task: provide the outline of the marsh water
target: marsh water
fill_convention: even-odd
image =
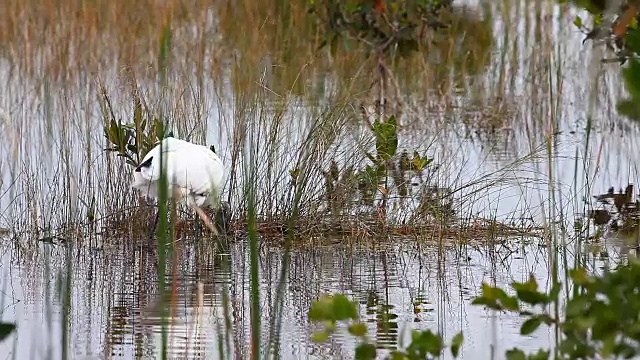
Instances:
[[[615,104],[624,92],[617,65],[601,65],[603,49],[581,44],[584,36],[571,25],[576,14],[586,18],[588,14],[554,2],[515,1],[486,4],[462,3],[475,19],[484,19],[492,40],[485,50],[489,58],[480,69],[469,70],[470,83],[453,86],[444,97],[431,88],[405,94],[408,109],[398,134],[400,149],[425,151],[438,165],[437,179],[443,186],[457,189],[458,214],[553,229],[563,239],[562,250],[550,249],[547,238],[533,235],[444,239],[440,237],[387,235],[368,238],[297,236],[288,255],[280,241],[261,239],[259,255],[261,351],[287,359],[352,358],[356,341],[342,327],[327,343],[313,343],[310,336],[318,327],[310,322],[307,315],[311,303],[324,293],[344,293],[359,303],[359,313],[382,354],[409,342],[411,329],[433,329],[449,339],[461,330],[465,336],[461,357],[467,359],[503,358],[504,351],[516,346],[528,351],[554,346],[554,332],[543,327],[529,336],[520,336],[521,317],[470,305],[484,282],[505,286],[533,275],[543,288],[550,285],[549,251],[562,253],[570,265],[578,256],[598,271],[629,255],[630,245],[614,236],[596,244],[569,236],[575,219],[583,217],[590,195],[637,182],[638,127],[615,112]],[[250,263],[247,237],[188,239],[177,243],[177,251],[167,261],[165,284],[158,282],[159,253],[131,235],[91,232],[72,245],[54,230],[90,212],[100,220],[139,201],[127,186],[131,170],[121,159],[106,156],[102,127],[105,122],[91,71],[82,72],[70,82],[21,76],[19,68],[0,58],[0,109],[8,115],[1,122],[0,165],[0,320],[17,323],[17,331],[0,344],[0,358],[55,359],[160,358],[164,333],[170,358],[218,359],[221,353],[242,360],[250,355]],[[188,69],[175,73],[171,88],[160,91],[149,83],[148,95],[166,113],[183,116],[177,135],[216,145],[228,169],[236,174],[240,184],[223,194],[234,204],[242,204],[243,166],[231,167],[238,118],[249,119],[254,137],[243,138],[244,146],[273,161],[261,165],[271,174],[256,189],[262,213],[277,207],[313,122],[331,106],[332,92],[344,78],[328,75],[321,81],[309,78],[310,87],[323,89],[319,100],[296,95],[284,106],[273,99],[243,108],[244,102],[259,101],[243,93],[227,73],[201,80]],[[354,161],[354,147],[366,148],[364,126],[341,129],[327,157],[343,164]],[[267,53],[248,72],[262,74],[248,83],[277,92],[277,72],[284,64],[271,64]],[[102,77],[122,118],[129,116],[130,101],[116,79],[118,70],[108,70]],[[276,135],[277,153],[261,149],[267,146],[271,118],[279,118],[282,130]],[[310,192],[322,191],[321,171],[317,170]],[[201,96],[206,99],[194,114],[179,110],[194,105]],[[163,306],[172,311],[165,331],[161,323]],[[287,266],[283,292],[278,292],[284,260]],[[171,294],[168,306],[160,299],[161,288]],[[133,223],[134,228],[147,228],[145,223]],[[410,73],[399,80],[410,83]],[[586,131],[589,116],[593,127]],[[348,116],[341,111],[330,116]]]
[[[307,313],[312,301],[324,293],[341,292],[357,300],[362,319],[366,321],[371,336],[379,344],[382,354],[410,339],[410,329],[431,329],[450,337],[460,331],[464,332],[463,358],[489,358],[515,346],[529,351],[553,345],[553,333],[544,328],[527,337],[519,335],[520,318],[511,314],[493,312],[469,304],[483,281],[505,286],[514,281],[526,281],[532,272],[542,286],[548,279],[547,251],[536,239],[514,239],[489,247],[485,244],[451,245],[440,249],[429,243],[419,243],[410,239],[396,239],[392,242],[375,244],[313,243],[293,249],[283,301],[281,330],[270,350],[267,342],[283,253],[280,247],[265,246],[260,253],[261,314],[265,339],[262,353],[272,352],[286,359],[307,358],[349,358],[353,356],[354,340],[341,329],[328,344],[316,344],[310,340],[312,331],[316,329],[308,320]],[[116,358],[156,358],[161,356],[162,333],[157,276],[157,257],[154,252],[137,249],[124,241],[98,250],[83,249],[73,253],[71,304],[68,328],[72,358],[85,359]],[[169,358],[219,359],[219,345],[233,358],[248,358],[250,350],[248,251],[246,243],[239,242],[213,252],[211,244],[185,245],[179,253],[180,265],[167,273],[166,290],[176,289],[170,300],[174,312],[167,326]],[[19,323],[17,335],[2,344],[2,353],[19,358],[59,358],[63,327],[59,282],[66,281],[65,247],[44,244],[36,256],[3,251],[3,273],[4,319]],[[610,259],[597,252],[592,264],[598,268],[608,268]],[[615,259],[626,246],[614,242],[608,252]],[[223,289],[228,292],[228,300],[224,300]],[[231,322],[225,325],[227,315]]]

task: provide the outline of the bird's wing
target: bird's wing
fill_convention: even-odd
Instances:
[[[161,147],[166,161],[166,171],[169,179],[173,176],[172,172],[175,167],[174,162],[174,154],[184,148],[188,143],[178,139],[172,138],[165,138],[156,146],[147,153],[139,166],[135,169],[136,177],[143,179],[149,182],[159,181],[161,173],[161,168],[160,164],[161,156]]]
[[[220,196],[223,187],[224,167],[219,157],[207,147],[172,138],[168,138],[161,141],[163,154],[166,159],[166,169],[167,181],[171,186],[180,188],[184,191],[202,200]],[[160,168],[160,143],[147,154],[140,165],[135,169],[133,187],[153,193],[157,192],[156,187],[161,175]]]
[[[172,170],[173,181],[175,185],[185,188],[195,194],[220,195],[222,189],[224,174],[224,168],[222,163],[218,156],[207,148],[199,145],[191,144],[191,146],[183,148],[173,153],[174,166]]]

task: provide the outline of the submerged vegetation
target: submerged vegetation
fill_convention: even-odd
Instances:
[[[637,290],[639,265],[633,260],[611,272],[609,261],[628,262],[626,256],[609,256],[607,241],[623,238],[637,244],[637,206],[633,188],[636,164],[619,166],[619,153],[637,153],[634,143],[617,139],[636,130],[628,120],[640,119],[638,12],[634,2],[609,10],[598,1],[504,1],[474,5],[439,0],[151,1],[43,2],[7,0],[0,7],[6,21],[0,22],[0,134],[0,246],[7,269],[20,269],[21,293],[41,301],[49,332],[59,322],[61,338],[45,346],[66,358],[85,351],[72,340],[81,308],[105,310],[97,316],[101,355],[114,358],[119,347],[138,356],[200,357],[205,341],[192,354],[171,342],[172,333],[188,343],[203,311],[212,310],[215,325],[202,337],[215,340],[216,358],[282,358],[315,352],[322,357],[420,359],[445,356],[468,357],[481,353],[511,359],[630,357],[638,354]],[[196,225],[178,230],[175,219],[189,216],[179,205],[158,201],[159,220],[153,248],[146,245],[156,206],[148,206],[130,187],[131,172],[158,141],[171,136],[199,143],[214,144],[228,171],[224,196],[234,215],[226,234],[212,239]],[[18,341],[30,337],[27,320],[17,311],[5,321],[5,286],[0,300],[0,346],[20,358],[25,354]],[[512,336],[503,353],[495,342],[502,315],[517,325],[516,335],[533,336],[548,325],[553,343],[523,349]],[[136,328],[139,317],[160,334],[160,344],[149,345],[146,331]],[[465,326],[466,304],[484,311]],[[494,337],[473,332],[476,322],[491,327]],[[629,185],[625,191],[604,193],[604,184]],[[77,282],[90,284],[88,304]],[[411,331],[409,341],[402,341],[399,325]],[[597,46],[584,46],[578,28]],[[627,93],[614,92],[619,75]],[[530,257],[543,269],[532,274]]]

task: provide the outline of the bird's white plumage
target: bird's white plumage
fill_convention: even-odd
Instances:
[[[159,195],[159,183],[161,174],[160,161],[161,144],[166,162],[166,169],[168,188],[168,196],[174,196],[174,192],[182,198],[186,198],[187,204],[190,205],[218,207],[223,184],[224,170],[222,162],[218,156],[207,147],[174,138],[165,138],[146,155],[140,165],[135,170],[132,186],[146,196],[157,199]]]

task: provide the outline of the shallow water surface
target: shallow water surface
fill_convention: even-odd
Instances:
[[[359,314],[367,324],[370,336],[379,344],[381,354],[408,339],[410,328],[438,330],[447,340],[461,330],[465,337],[461,358],[491,358],[492,351],[499,355],[512,346],[532,350],[553,345],[553,334],[542,327],[530,336],[519,336],[520,319],[512,314],[496,313],[470,304],[484,281],[504,286],[514,281],[526,281],[531,272],[545,289],[549,282],[546,249],[538,239],[510,239],[491,246],[471,243],[466,245],[419,243],[404,239],[366,244],[318,243],[292,249],[288,279],[285,283],[281,327],[272,345],[268,344],[270,322],[274,317],[283,248],[262,244],[260,254],[260,307],[262,322],[262,352],[271,351],[285,359],[308,358],[352,358],[355,342],[341,327],[328,343],[316,344],[309,339],[317,326],[309,323],[307,312],[312,302],[322,294],[340,292],[359,302]],[[61,358],[62,333],[68,332],[71,353],[74,359],[136,358],[161,357],[162,329],[156,250],[133,246],[125,240],[97,249],[80,248],[69,254],[64,246],[44,245],[28,256],[15,249],[3,248],[2,320],[17,322],[18,332],[0,345],[0,352],[18,358]],[[166,310],[171,320],[166,329],[168,351],[172,358],[220,359],[219,349],[237,359],[249,357],[250,332],[248,243],[239,241],[216,250],[214,245],[201,242],[181,244],[179,265],[174,268],[172,259],[168,260],[165,288],[170,299]],[[66,281],[66,256],[72,256],[71,294],[59,293],[60,283]],[[67,328],[63,328],[65,295],[70,299]],[[594,266],[606,266],[608,261],[595,259]],[[619,252],[619,245],[613,244],[610,250],[612,254]]]

